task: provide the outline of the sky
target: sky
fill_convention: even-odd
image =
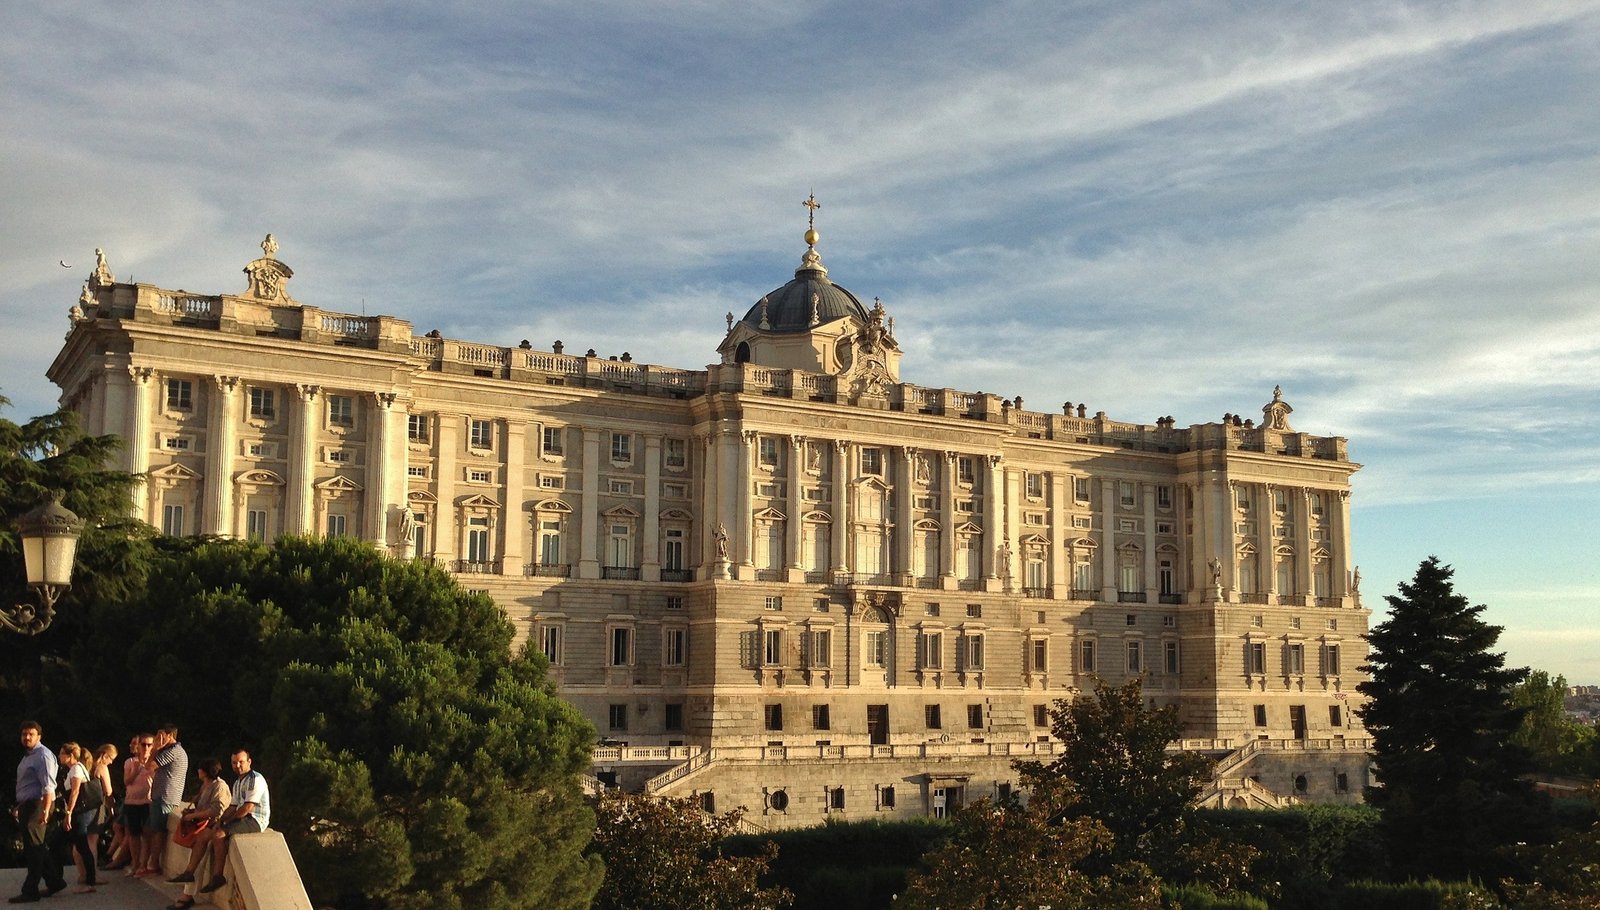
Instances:
[[[297,300],[333,311],[394,315],[465,341],[587,350],[691,369],[712,362],[726,322],[787,281],[799,262],[809,192],[831,278],[895,317],[906,382],[1023,397],[1027,408],[1053,412],[1066,400],[1136,423],[1172,414],[1180,427],[1258,411],[1280,384],[1299,431],[1348,437],[1354,461],[1353,538],[1367,605],[1374,608],[1430,554],[1455,567],[1457,590],[1487,607],[1509,661],[1600,685],[1600,83],[1600,0],[1287,3],[1134,0],[971,3],[635,2],[123,3],[16,0],[0,36],[0,320],[9,343],[0,373],[12,420],[53,410],[58,391],[43,378],[99,246],[117,278],[207,294],[238,293],[264,234],[275,233]]]

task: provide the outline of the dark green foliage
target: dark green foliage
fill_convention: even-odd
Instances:
[[[1552,677],[1547,672],[1535,670],[1512,690],[1511,704],[1524,712],[1520,726],[1512,738],[1514,742],[1529,751],[1535,770],[1551,774],[1600,775],[1600,763],[1595,762],[1600,740],[1595,727],[1583,724],[1568,715],[1563,704],[1568,682],[1561,676]]]
[[[1211,773],[1212,759],[1193,753],[1167,751],[1167,746],[1179,738],[1181,727],[1175,707],[1156,708],[1144,699],[1140,679],[1117,687],[1098,681],[1092,697],[1056,701],[1052,709],[1052,733],[1062,744],[1062,753],[1051,763],[1025,762],[1016,765],[1035,802],[1042,796],[1057,807],[1060,819],[1094,819],[1112,835],[1107,859],[1113,863],[1140,861],[1175,880],[1199,879],[1228,890],[1248,868],[1248,859],[1190,829],[1190,805]]]
[[[128,517],[128,502],[138,478],[106,467],[121,445],[115,436],[89,437],[82,433],[75,413],[60,411],[19,424],[0,418],[0,596],[8,604],[37,602],[27,587],[16,519],[56,494],[64,506],[85,521],[75,563],[72,589],[60,598],[53,626],[35,637],[0,632],[0,705],[9,717],[36,717],[50,730],[61,731],[61,720],[79,716],[71,687],[50,687],[56,665],[68,655],[86,627],[86,603],[121,598],[141,588],[152,553],[151,528]]]
[[[895,821],[832,822],[809,828],[784,830],[758,835],[737,835],[724,842],[724,848],[730,855],[757,855],[769,841],[780,848],[764,879],[787,888],[795,897],[794,910],[873,910],[889,906],[890,897],[904,891],[907,876],[936,844],[949,838],[954,830],[949,822],[930,819]]]
[[[1527,847],[1523,849],[1534,868],[1531,882],[1519,884],[1507,883],[1506,889],[1512,898],[1515,910],[1592,910],[1600,906],[1600,821],[1596,821],[1585,829],[1570,831],[1548,847]],[[1600,784],[1595,784],[1588,792],[1595,814],[1600,815]]]
[[[1162,893],[1166,906],[1178,910],[1270,910],[1270,906],[1265,900],[1248,895],[1238,894],[1219,896],[1203,885],[1193,884],[1179,887],[1163,886]]]
[[[143,598],[98,604],[77,666],[81,675],[108,698],[109,717],[148,726],[169,719],[179,724],[192,755],[222,755],[240,745],[250,748],[273,788],[273,827],[284,831],[313,896],[322,901],[359,894],[388,908],[584,908],[599,883],[600,864],[581,854],[594,822],[577,789],[577,775],[587,767],[593,729],[553,691],[541,658],[511,655],[512,628],[489,598],[467,594],[445,573],[423,563],[391,560],[358,540],[284,538],[271,547],[247,542],[203,542],[158,564]]]
[[[598,822],[590,850],[604,860],[606,875],[594,903],[594,910],[766,910],[789,906],[791,896],[782,887],[762,886],[760,880],[779,848],[769,841],[756,855],[737,856],[724,851],[722,840],[741,825],[742,810],[707,816],[693,799],[668,799],[608,791],[597,806]]]
[[[1465,881],[1444,881],[1428,879],[1399,882],[1388,882],[1361,880],[1343,884],[1338,891],[1337,910],[1471,910],[1495,908],[1500,906],[1492,894],[1481,885]]]
[[[1387,840],[1396,859],[1408,861],[1404,870],[1458,879],[1474,873],[1494,879],[1515,873],[1498,848],[1516,841],[1538,841],[1540,820],[1527,786],[1516,779],[1529,765],[1526,751],[1512,741],[1525,713],[1510,703],[1511,690],[1527,675],[1526,669],[1506,669],[1503,655],[1492,651],[1502,629],[1482,621],[1483,605],[1473,606],[1453,589],[1451,569],[1432,556],[1421,564],[1413,580],[1399,585],[1400,595],[1387,597],[1392,615],[1369,632],[1371,678],[1358,687],[1370,699],[1360,712],[1374,739],[1380,787],[1369,793],[1369,800],[1383,809]]]
[[[1366,806],[1309,805],[1277,810],[1200,810],[1196,821],[1219,833],[1224,840],[1242,842],[1253,848],[1259,858],[1251,871],[1250,891],[1270,896],[1275,906],[1295,907],[1299,910],[1333,910],[1340,906],[1337,884],[1350,878],[1377,878],[1385,875],[1388,868],[1386,852],[1380,838],[1381,817],[1376,809]]]
[[[1036,793],[1026,809],[1015,801],[996,806],[983,799],[957,812],[952,836],[923,859],[927,871],[914,873],[894,907],[898,910],[1009,910],[1013,908],[1051,907],[1055,910],[1096,910],[1107,907],[1154,910],[1161,907],[1160,880],[1140,861],[1105,863],[1113,848],[1112,835],[1102,823],[1089,817],[1064,818],[1061,805]]]

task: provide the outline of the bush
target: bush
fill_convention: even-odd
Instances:
[[[1219,897],[1203,885],[1186,885],[1180,887],[1164,886],[1162,890],[1164,901],[1175,910],[1271,910],[1270,905],[1263,899],[1247,895],[1238,894]]]

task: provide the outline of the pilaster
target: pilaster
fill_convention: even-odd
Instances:
[[[602,532],[598,515],[601,456],[601,437],[607,432],[594,427],[583,427],[579,429],[582,437],[582,454],[580,490],[580,524],[578,577],[584,579],[596,579],[600,577],[599,549]]]
[[[290,428],[288,448],[288,470],[285,514],[285,533],[307,534],[318,530],[313,523],[315,502],[314,475],[314,459],[321,394],[320,385],[298,384],[291,387],[295,402],[293,422]]]
[[[233,471],[237,438],[239,377],[219,375],[213,377],[207,417],[206,492],[201,532],[226,537],[234,537],[233,516]]]
[[[500,523],[501,545],[500,552],[501,574],[513,577],[521,577],[526,554],[530,552],[526,537],[530,527],[529,513],[524,509],[525,471],[527,421],[506,418],[503,422],[505,443],[505,475],[502,490],[502,511]]]
[[[660,582],[661,564],[660,497],[663,438],[660,434],[652,433],[644,436],[644,497],[641,554],[641,579],[648,582]]]

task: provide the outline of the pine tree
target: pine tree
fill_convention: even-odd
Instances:
[[[1431,556],[1422,562],[1412,582],[1399,584],[1399,596],[1387,596],[1391,617],[1369,631],[1370,680],[1357,687],[1370,701],[1359,711],[1375,742],[1378,784],[1367,797],[1384,810],[1384,824],[1394,857],[1404,871],[1450,877],[1475,876],[1492,880],[1512,871],[1496,853],[1497,847],[1529,838],[1536,825],[1531,794],[1517,776],[1528,768],[1527,753],[1511,740],[1521,723],[1522,711],[1511,704],[1511,692],[1529,671],[1505,668],[1504,654],[1491,651],[1503,630],[1482,620],[1484,605],[1472,605],[1452,588],[1453,569]]]

